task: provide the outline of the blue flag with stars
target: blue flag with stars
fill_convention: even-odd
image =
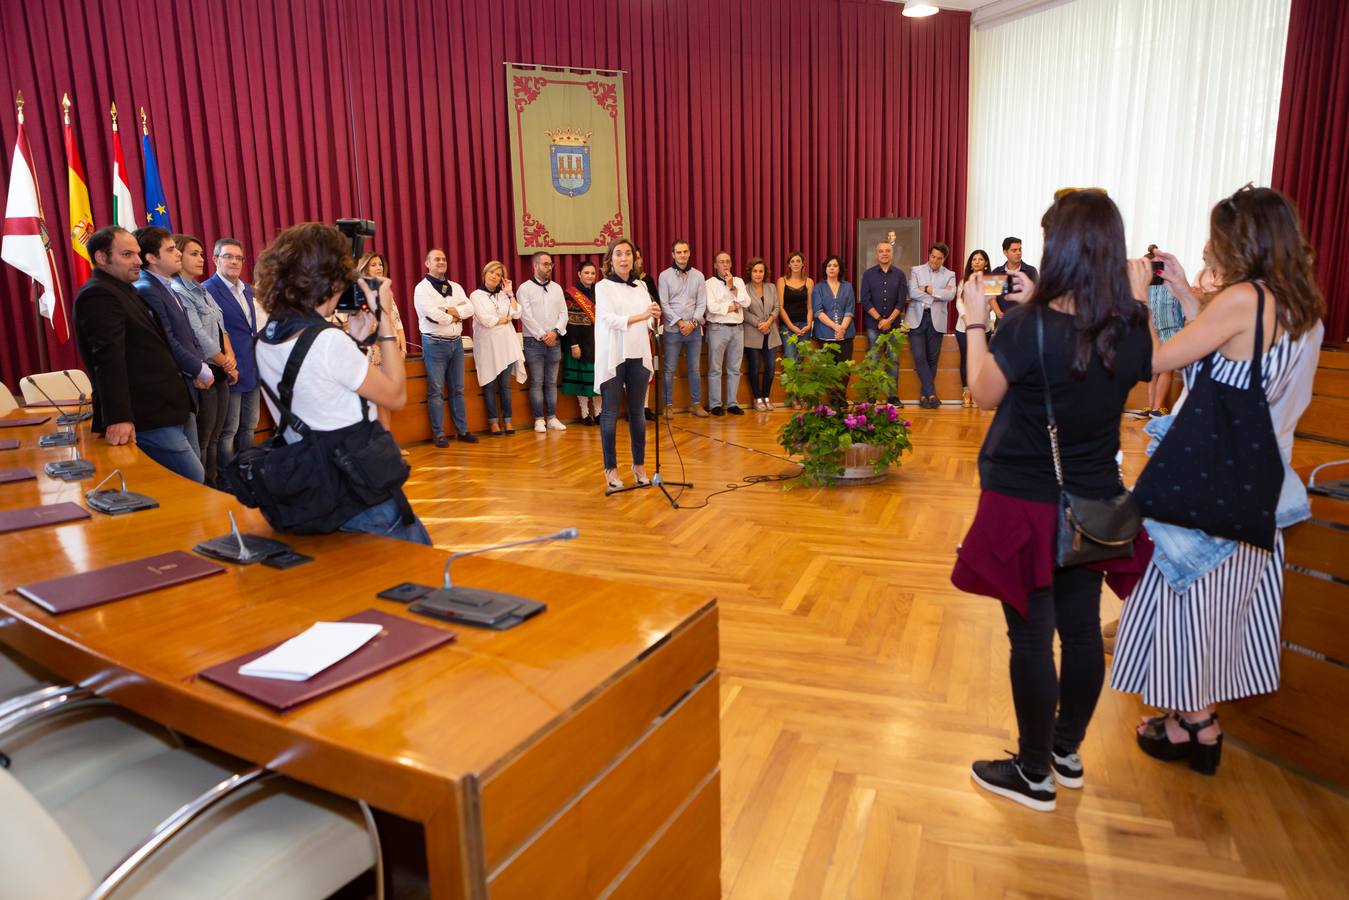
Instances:
[[[171,218],[157,162],[148,133],[143,132],[142,146],[145,174],[145,199],[146,223],[172,230]]]

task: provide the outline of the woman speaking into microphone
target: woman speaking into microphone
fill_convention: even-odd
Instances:
[[[596,313],[594,382],[603,404],[600,420],[604,473],[607,490],[625,486],[617,472],[616,426],[621,396],[625,389],[631,447],[632,471],[638,484],[648,483],[644,468],[646,425],[643,413],[646,387],[654,368],[648,334],[661,314],[661,309],[634,271],[635,248],[628,239],[620,239],[608,246],[603,265],[604,279],[595,286]]]

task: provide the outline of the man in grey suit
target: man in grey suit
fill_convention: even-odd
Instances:
[[[134,288],[163,328],[173,357],[185,380],[198,389],[210,388],[214,381],[207,359],[194,334],[181,303],[172,289],[172,278],[181,271],[182,256],[169,231],[161,227],[152,226],[136,230],[135,236],[141,250],[142,268]],[[194,411],[184,426],[185,435],[195,454],[201,456]],[[194,410],[197,403],[195,392],[191,392]]]
[[[948,324],[948,303],[956,297],[956,275],[944,265],[950,251],[946,244],[937,242],[930,247],[928,262],[912,268],[908,281],[909,300],[906,308],[904,320],[909,329],[909,339],[916,371],[920,381],[920,407],[935,409],[941,406],[935,392],[935,377],[942,339]]]

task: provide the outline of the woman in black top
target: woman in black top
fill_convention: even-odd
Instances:
[[[783,359],[793,359],[798,357],[797,347],[788,341],[794,336],[799,340],[808,341],[810,329],[809,298],[814,286],[813,279],[807,277],[804,256],[800,251],[792,251],[787,258],[784,275],[776,280],[776,291],[780,301],[779,315]],[[799,408],[800,404],[793,400],[791,408]]]
[[[960,589],[1001,598],[1011,646],[1010,674],[1021,748],[1010,760],[974,762],[972,774],[978,786],[1043,812],[1055,808],[1056,783],[1080,788],[1084,774],[1078,751],[1102,688],[1105,668],[1099,617],[1102,570],[1140,574],[1150,555],[1142,538],[1132,560],[1055,569],[1053,550],[1060,492],[1053,465],[1046,410],[1046,387],[1055,412],[1067,491],[1103,500],[1122,490],[1118,462],[1120,417],[1132,385],[1150,378],[1152,342],[1145,312],[1133,297],[1128,275],[1122,220],[1115,204],[1101,191],[1075,191],[1055,201],[1042,219],[1045,235],[1044,267],[1038,284],[1018,271],[1011,300],[1021,302],[1004,317],[991,348],[986,344],[989,301],[983,292],[983,275],[977,274],[964,286],[970,391],[981,408],[998,407],[978,459],[982,491],[975,520],[961,545],[952,580]],[[1061,678],[1055,669],[1052,639],[1057,630],[1062,648]],[[1042,364],[1038,330],[1044,331]]]
[[[585,425],[595,426],[601,410],[601,398],[593,389],[595,352],[594,338],[595,316],[595,285],[598,278],[598,268],[594,262],[582,261],[577,272],[577,284],[565,292],[568,318],[566,331],[562,338],[563,371],[562,376],[562,394],[577,396],[581,420]]]

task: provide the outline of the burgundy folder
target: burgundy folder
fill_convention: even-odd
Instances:
[[[51,416],[28,416],[28,417],[0,419],[0,428],[5,428],[38,425],[42,424],[50,420]]]
[[[174,551],[90,571],[17,587],[14,591],[55,614],[77,610],[175,585],[224,572],[224,567],[183,551]]]
[[[8,450],[17,449],[20,445],[20,440],[16,439],[8,439],[4,440],[0,440],[0,450]]]
[[[368,609],[341,620],[347,622],[378,624],[384,629],[377,636],[349,656],[305,681],[299,682],[239,675],[239,668],[276,648],[280,642],[211,667],[198,674],[204,678],[278,711],[286,711],[368,677],[456,639],[453,632],[372,609]]]
[[[11,510],[0,511],[0,533],[14,531],[90,518],[90,512],[73,502],[65,502]]]
[[[16,468],[0,468],[0,484],[35,479],[36,476],[32,469],[25,467],[18,467]]]

